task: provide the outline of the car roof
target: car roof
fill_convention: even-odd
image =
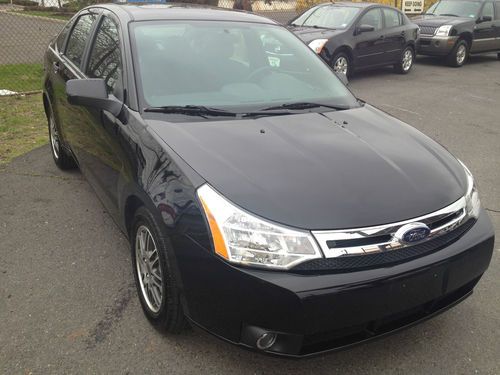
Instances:
[[[318,6],[324,6],[328,5],[335,6],[346,6],[360,8],[367,8],[371,7],[380,6],[390,7],[389,5],[377,3],[365,2],[324,2],[326,3],[318,4]]]
[[[205,5],[175,3],[165,4],[126,4],[113,3],[111,4],[98,4],[87,8],[103,8],[108,9],[121,17],[134,21],[161,20],[198,20],[221,21],[251,22],[254,23],[279,24],[276,21],[248,12],[223,8],[213,7]]]

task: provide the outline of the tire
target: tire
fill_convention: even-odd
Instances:
[[[162,331],[170,333],[180,333],[186,325],[186,321],[180,300],[180,291],[172,271],[172,262],[168,255],[166,239],[160,235],[161,231],[152,214],[145,207],[141,207],[135,212],[131,235],[132,265],[138,295],[144,313],[153,326]],[[148,242],[140,239],[149,238]]]
[[[497,57],[500,61],[500,53],[499,54],[498,52]]]
[[[466,40],[460,38],[450,53],[446,58],[447,65],[454,67],[460,67],[464,65],[468,58],[469,52],[469,46]]]
[[[62,170],[68,170],[73,169],[77,167],[76,163],[72,156],[67,152],[60,142],[59,133],[53,112],[51,106],[49,106],[47,118],[48,122],[49,142],[53,159],[56,165]]]
[[[415,58],[415,54],[414,50],[411,46],[407,46],[403,51],[401,55],[400,60],[394,67],[397,73],[402,74],[408,74],[411,70],[414,64]]]
[[[347,53],[343,52],[338,52],[340,53],[335,54],[331,61],[331,66],[334,71],[338,73],[345,74],[349,78],[352,74],[352,65],[351,60]]]

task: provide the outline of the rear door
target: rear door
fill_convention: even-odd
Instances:
[[[496,49],[496,28],[494,27],[495,19],[495,15],[494,6],[493,2],[485,2],[479,17],[477,23],[474,28],[474,38],[473,43],[471,48],[471,52],[483,52],[490,51]],[[487,17],[490,19],[488,21],[483,17]]]
[[[360,67],[362,68],[382,64],[384,63],[385,37],[385,31],[383,27],[383,16],[380,8],[374,8],[368,10],[359,20],[357,23],[357,29],[362,25],[367,25],[372,26],[376,29],[374,31],[359,33],[354,37],[354,48],[353,53],[356,67]]]
[[[385,51],[386,55],[385,59],[388,62],[395,62],[399,61],[403,50],[405,46],[406,36],[406,27],[403,23],[403,19],[401,14],[397,10],[389,8],[382,8],[385,24],[385,45],[386,49]]]
[[[65,90],[65,82],[60,71],[64,64],[63,60],[64,50],[68,36],[73,26],[74,22],[69,21],[58,35],[54,43],[49,46],[49,51],[46,55],[46,62],[45,67],[48,77],[48,81],[47,88],[51,101],[52,108],[57,124],[60,124],[59,110],[61,103],[61,97],[60,92]],[[60,129],[60,134],[62,134],[62,139],[66,139],[65,138]]]
[[[70,105],[67,100],[65,85],[69,79],[84,78],[81,68],[83,63],[88,42],[95,23],[98,17],[97,13],[93,11],[85,11],[78,16],[73,24],[66,41],[64,49],[59,55],[58,61],[55,61],[52,68],[57,77],[54,89],[54,94],[57,110],[61,135],[66,144],[70,146],[71,150],[75,155],[81,167],[82,160],[80,160],[81,140],[79,133],[83,123],[87,120],[84,111],[79,107]]]

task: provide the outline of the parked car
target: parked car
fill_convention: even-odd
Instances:
[[[414,62],[416,43],[418,36],[418,26],[412,23],[402,12],[395,8],[373,3],[358,3],[347,2],[343,3],[324,3],[309,9],[289,23],[290,30],[296,34],[329,64],[336,72],[349,75],[356,70],[390,65],[394,66],[397,72],[405,74],[411,70]]]
[[[263,352],[287,356],[308,356],[384,335],[438,314],[469,296],[491,261],[494,239],[492,224],[480,204],[474,179],[468,169],[444,148],[410,126],[355,98],[324,62],[286,28],[266,18],[247,13],[191,6],[138,6],[113,4],[89,6],[76,14],[46,51],[43,101],[48,120],[51,150],[55,163],[62,169],[78,166],[130,243],[133,272],[142,309],[152,324],[169,332],[181,332],[187,320],[230,342]],[[280,46],[279,53],[269,54],[270,46]]]
[[[448,65],[455,67],[460,67],[466,63],[469,54],[474,54],[496,52],[500,60],[500,0],[441,0],[430,7],[424,15],[412,19],[421,29],[421,36],[417,46],[417,53],[422,55],[439,56],[444,57]]]

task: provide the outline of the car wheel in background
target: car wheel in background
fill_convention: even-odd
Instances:
[[[161,330],[172,333],[179,333],[185,325],[185,320],[180,300],[180,293],[175,278],[172,273],[171,261],[168,257],[166,239],[160,235],[160,229],[151,213],[145,207],[141,207],[135,212],[131,235],[132,261],[137,290],[143,311],[152,324]]]
[[[331,66],[336,73],[343,74],[348,77],[351,75],[351,62],[349,56],[344,52],[339,52],[333,57],[332,61]]]
[[[412,47],[411,46],[407,46],[403,51],[401,55],[400,61],[394,66],[396,71],[401,74],[405,74],[409,73],[413,66],[415,58],[415,53]]]
[[[460,67],[464,65],[467,60],[469,52],[469,46],[466,40],[460,39],[456,44],[453,49],[447,57],[446,62],[449,66],[456,67]]]
[[[52,109],[53,108],[49,108],[47,118],[48,122],[49,138],[49,143],[51,148],[51,152],[55,163],[60,169],[64,170],[73,169],[77,166],[72,156],[65,150],[60,141],[59,132]]]

